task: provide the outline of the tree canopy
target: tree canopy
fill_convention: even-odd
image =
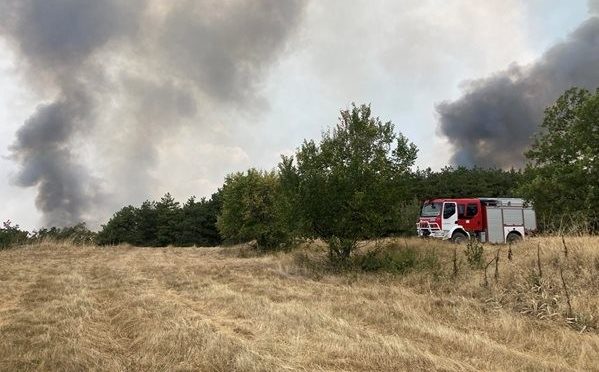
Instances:
[[[165,194],[160,201],[146,201],[138,208],[131,206],[127,206],[116,212],[108,222],[103,226],[97,237],[98,244],[104,245],[126,243],[141,246],[165,246],[169,245],[182,246],[213,246],[221,243],[221,239],[216,228],[216,220],[221,208],[220,191],[211,196],[208,200],[204,198],[198,201],[194,196],[181,206],[169,193]]]
[[[319,143],[312,140],[304,142],[295,155],[295,165],[292,158],[284,158],[280,165],[281,174],[284,178],[283,184],[292,198],[291,205],[296,209],[301,232],[309,236],[322,238],[330,242],[333,254],[343,258],[349,256],[357,240],[381,235],[394,223],[393,216],[398,204],[409,199],[409,171],[417,156],[417,148],[400,133],[396,133],[392,122],[383,122],[377,117],[373,117],[370,106],[364,105],[359,106],[353,105],[351,109],[341,111],[339,121],[334,128],[324,133]]]
[[[572,88],[564,93],[554,104],[546,109],[541,131],[535,139],[529,151],[525,154],[529,161],[525,173],[526,179],[521,188],[521,192],[533,202],[537,211],[542,217],[546,228],[557,228],[572,224],[583,225],[593,231],[599,230],[599,91],[594,94],[582,88]]]
[[[412,182],[413,194],[421,200],[429,199],[439,197],[447,197],[451,198],[464,197],[495,197],[518,196],[518,186],[522,179],[522,171],[511,169],[507,171],[500,169],[487,169],[478,167],[470,168],[461,166],[455,167],[449,166],[435,172],[429,168],[424,170],[418,170],[413,173],[414,181]]]

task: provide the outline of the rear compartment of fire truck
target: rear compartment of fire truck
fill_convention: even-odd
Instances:
[[[480,233],[479,239],[484,242],[497,243],[511,243],[520,240],[529,235],[537,229],[535,209],[525,203],[524,200],[516,198],[480,198],[481,203],[485,205],[486,215],[486,230]]]

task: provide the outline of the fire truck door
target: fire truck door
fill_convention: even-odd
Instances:
[[[478,231],[482,230],[482,219],[478,216],[479,210],[477,203],[458,203],[457,207],[458,209],[458,224],[462,226],[467,231],[471,232]]]
[[[453,227],[457,225],[458,219],[457,203],[453,202],[443,202],[442,229],[449,232]]]

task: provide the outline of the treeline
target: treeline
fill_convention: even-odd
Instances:
[[[437,172],[432,171],[430,168],[423,171],[417,170],[413,175],[413,193],[420,200],[438,197],[456,198],[461,197],[498,197],[515,196],[521,194],[519,188],[524,180],[524,176],[523,172],[513,169],[507,171],[500,169],[493,169],[457,167],[446,167]]]
[[[212,195],[210,199],[203,198],[197,201],[195,197],[190,198],[182,206],[168,193],[157,202],[153,201],[146,201],[139,207],[127,206],[116,212],[113,216],[97,235],[97,243],[101,245],[110,245],[126,243],[138,246],[145,246],[154,247],[171,245],[178,246],[213,246],[221,244],[221,238],[216,226],[217,217],[221,210],[220,191]]]
[[[44,228],[31,232],[21,229],[19,225],[13,224],[10,220],[2,223],[0,230],[0,249],[16,245],[20,245],[38,243],[48,240],[57,241],[69,241],[76,244],[94,244],[96,241],[97,233],[89,230],[85,223],[80,223],[73,226]]]
[[[0,249],[18,245],[39,243],[45,241],[67,241],[74,244],[88,244],[113,245],[125,243],[138,246],[157,247],[172,245],[177,246],[215,246],[221,244],[222,240],[216,226],[216,221],[221,210],[220,191],[212,195],[210,199],[203,198],[198,200],[194,197],[189,198],[183,205],[175,201],[173,197],[168,193],[158,201],[146,201],[139,207],[127,206],[116,212],[108,222],[97,232],[91,231],[84,222],[73,226],[44,228],[31,232],[25,230],[7,220],[0,229]]]
[[[421,200],[438,197],[512,196],[524,198],[534,203],[541,229],[563,233],[565,229],[595,233],[599,229],[599,94],[573,87],[546,110],[541,130],[526,155],[529,161],[525,170],[510,170],[455,167],[446,167],[439,171],[412,169],[419,150],[389,122],[384,122],[372,115],[370,106],[362,105],[341,111],[338,123],[323,134],[319,141],[305,140],[292,156],[283,156],[276,169],[269,171],[253,169],[228,175],[221,189],[209,199],[190,199],[181,205],[168,193],[159,201],[146,201],[140,207],[128,206],[115,213],[97,234],[89,231],[83,224],[67,228],[42,229],[31,234],[6,222],[0,230],[0,247],[27,241],[51,238],[90,242],[106,245],[126,243],[139,246],[208,246],[230,243],[254,241],[258,249],[269,250],[290,247],[297,240],[320,238],[329,243],[331,258],[342,259],[349,256],[359,240],[387,236],[413,234]]]
[[[223,188],[209,198],[196,201],[193,197],[181,206],[169,193],[158,202],[146,201],[139,207],[128,206],[115,213],[97,235],[96,242],[102,245],[126,243],[139,246],[214,246],[224,243],[237,243],[255,240],[258,246],[267,249],[287,245],[297,239],[307,222],[300,216],[301,210],[293,184],[296,174],[282,173],[285,169],[283,161],[277,170],[267,171],[252,169],[227,176]],[[388,204],[391,208],[377,230],[367,237],[399,235],[413,235],[415,231],[415,222],[422,200],[439,196],[464,196],[459,185],[468,195],[483,196],[496,196],[513,195],[522,173],[514,170],[508,171],[491,169],[456,167],[447,167],[437,172],[428,170],[407,171],[400,183],[405,184],[404,189],[398,188]],[[333,209],[321,210],[321,202],[315,204],[312,213],[327,213],[335,216]],[[324,189],[314,184],[315,192],[323,196]],[[337,189],[332,197],[338,201],[342,198]],[[372,202],[371,206],[377,210],[376,203]],[[226,199],[226,208],[222,207]]]
[[[307,224],[319,229],[325,228],[317,224],[306,220],[304,203],[313,202],[297,194],[300,177],[294,171],[289,158],[285,158],[276,170],[268,171],[253,169],[228,175],[222,188],[209,199],[198,200],[191,198],[182,206],[168,193],[158,202],[146,201],[139,207],[127,206],[116,212],[97,234],[96,243],[103,245],[126,243],[139,246],[214,246],[224,243],[237,243],[255,240],[258,246],[265,249],[286,246],[303,235]],[[388,186],[397,188],[393,192],[387,191],[388,195],[379,194],[378,198],[386,198],[386,217],[379,221],[377,228],[364,237],[411,235],[415,234],[415,222],[422,200],[441,196],[454,197],[466,195],[479,196],[498,196],[513,195],[522,175],[520,171],[461,167],[447,167],[437,172],[430,170],[403,171],[403,177]],[[343,205],[327,207],[324,201],[315,201],[310,218],[322,220],[339,217],[344,209]],[[342,204],[345,196],[341,194],[341,185],[335,185],[331,195],[326,196],[330,202]],[[303,192],[325,198],[325,190],[315,179],[312,189]],[[371,215],[380,213],[379,201],[372,200],[367,203]],[[371,184],[371,193],[382,192],[382,184]],[[362,224],[362,220],[346,217],[346,221]],[[345,190],[347,194],[356,192],[353,188]],[[356,181],[348,178],[347,183],[352,184]]]

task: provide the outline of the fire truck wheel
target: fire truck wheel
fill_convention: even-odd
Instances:
[[[511,232],[507,235],[506,240],[506,242],[509,244],[513,244],[522,241],[522,237],[519,233],[515,232]]]
[[[456,232],[454,232],[451,238],[451,241],[456,244],[460,244],[465,242],[467,240],[467,236],[463,233],[458,231]]]

